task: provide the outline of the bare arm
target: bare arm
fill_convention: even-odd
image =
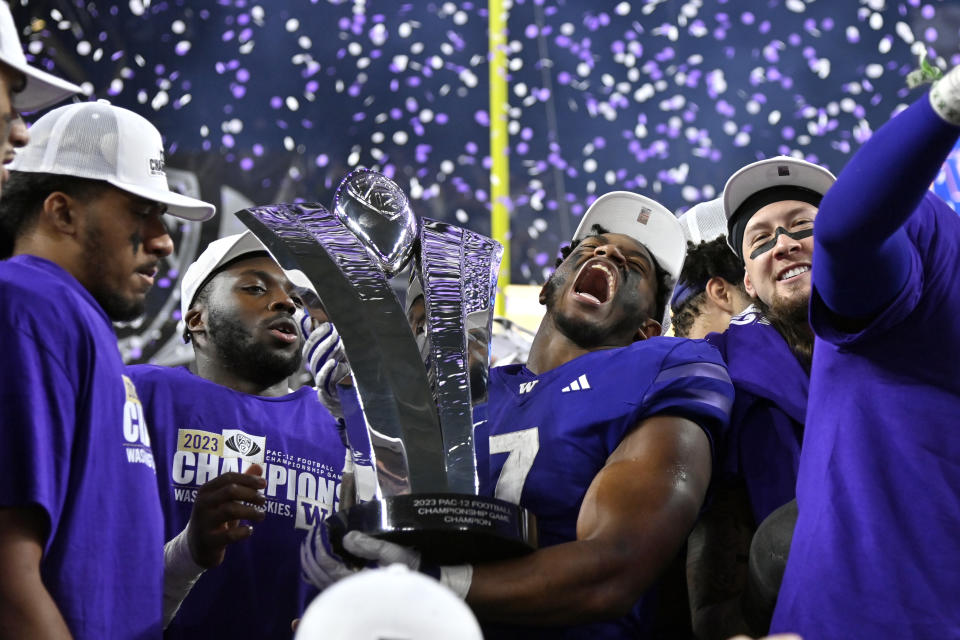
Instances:
[[[47,518],[41,508],[35,506],[20,508],[0,508],[0,640],[29,638],[39,640],[54,640],[71,639],[71,634],[56,604],[42,582],[40,566],[43,555],[43,548],[48,530]]]
[[[653,583],[683,545],[701,506],[712,470],[708,438],[696,424],[684,418],[657,416],[644,421],[623,440],[591,483],[581,506],[577,524],[577,541],[542,549],[520,559],[476,566],[467,600],[480,618],[539,626],[581,623],[624,615]]]

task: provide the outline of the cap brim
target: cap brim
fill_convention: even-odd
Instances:
[[[686,253],[686,241],[682,227],[675,215],[664,206],[649,198],[632,192],[618,191],[602,195],[590,206],[582,218],[574,235],[574,240],[578,240],[590,234],[594,225],[598,224],[609,232],[630,236],[645,246],[662,268],[666,270],[674,281],[678,279]]]
[[[747,165],[732,175],[725,185],[723,196],[724,214],[728,221],[742,204],[752,195],[765,189],[780,186],[802,187],[824,195],[836,179],[832,173],[823,167],[787,156],[779,156]]]
[[[246,254],[265,251],[267,249],[252,232],[246,231],[242,233],[215,240],[206,247],[186,269],[180,282],[181,308],[181,318],[184,319],[199,289],[226,263]]]
[[[166,204],[168,213],[180,218],[192,221],[204,221],[214,217],[217,208],[212,204],[167,190],[162,190],[121,182],[117,180],[108,179],[107,182],[120,189],[146,199]]]
[[[299,289],[308,291],[317,297],[318,302],[319,301],[319,297],[313,284],[309,279],[304,272],[296,268],[291,269],[283,269],[288,279],[293,285]],[[276,260],[276,259],[271,252],[271,256]]]
[[[664,332],[670,327],[670,300],[682,269],[686,254],[686,240],[682,226],[676,216],[664,206],[649,198],[632,192],[618,191],[602,195],[590,206],[582,218],[574,235],[575,242],[590,234],[594,225],[599,225],[611,233],[619,233],[633,238],[645,246],[660,266],[667,271],[671,279],[664,316],[660,321]]]
[[[24,64],[14,63],[4,60],[6,64],[27,76],[24,89],[13,96],[13,107],[19,111],[26,112],[37,111],[62,101],[74,95],[82,93],[81,87],[37,68]]]

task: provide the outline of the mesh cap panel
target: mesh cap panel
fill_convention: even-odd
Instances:
[[[727,220],[724,213],[722,197],[700,203],[696,205],[679,217],[686,239],[694,244],[698,244],[702,241],[709,241],[721,236],[725,236],[727,231]]]
[[[51,166],[60,168],[63,173],[71,173],[90,177],[114,174],[118,163],[118,122],[106,105],[97,105],[101,107],[88,117],[83,127],[70,126],[70,122],[63,122],[66,126],[59,146],[48,150],[54,152],[54,156],[51,160]]]
[[[49,173],[104,181],[135,196],[165,204],[170,214],[189,220],[203,221],[216,213],[213,205],[171,191],[166,178],[162,139],[159,132],[149,121],[134,112],[102,102],[88,102],[69,105],[53,110],[36,121],[30,131],[31,141],[16,154],[9,168],[14,171]]]

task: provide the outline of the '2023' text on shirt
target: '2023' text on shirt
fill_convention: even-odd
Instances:
[[[263,637],[290,637],[290,621],[299,616],[317,591],[300,578],[299,545],[313,525],[336,510],[345,451],[331,414],[317,401],[315,389],[305,387],[281,397],[256,396],[238,392],[198,377],[186,369],[138,365],[127,368],[139,389],[153,434],[168,541],[187,526],[198,488],[225,472],[242,472],[255,462],[265,470],[266,520],[255,525],[253,537],[228,547],[223,564],[204,573],[186,599],[166,632],[166,638]]]

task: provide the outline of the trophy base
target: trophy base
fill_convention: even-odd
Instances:
[[[341,541],[346,532],[355,530],[420,551],[425,562],[440,565],[470,563],[504,559],[529,553],[537,547],[537,534],[534,516],[518,505],[485,496],[442,493],[398,495],[359,504],[326,520],[335,550],[348,556],[342,548]]]

